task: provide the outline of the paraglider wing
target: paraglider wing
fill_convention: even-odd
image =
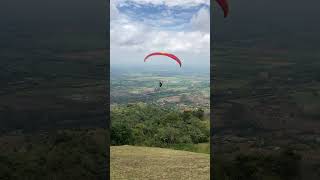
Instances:
[[[169,57],[173,60],[177,62],[180,66],[180,68],[182,64],[179,58],[172,54],[163,52],[156,52],[152,53],[146,56],[144,60],[145,63],[147,61],[149,57],[157,55],[160,55]]]
[[[228,16],[229,8],[227,1],[228,0],[216,0],[219,5],[220,5],[224,12],[224,17],[227,17]]]

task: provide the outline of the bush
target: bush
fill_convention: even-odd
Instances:
[[[132,144],[133,142],[133,136],[132,129],[130,129],[127,125],[115,123],[116,124],[112,124],[111,133],[111,144],[114,145],[119,145]]]
[[[114,107],[111,111],[111,120],[112,124],[111,133],[111,139],[112,145],[122,145],[126,144],[154,146],[165,147],[169,147],[175,144],[197,143],[208,142],[209,140],[210,130],[209,123],[199,118],[203,118],[203,110],[201,109],[193,111],[181,112],[175,109],[165,108],[156,105],[144,104],[138,103],[140,104],[130,104],[130,106],[121,106],[121,105]]]

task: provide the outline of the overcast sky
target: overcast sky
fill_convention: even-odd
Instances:
[[[210,33],[210,25],[209,0],[121,0],[111,0],[110,9],[110,32],[111,40],[110,44],[111,60],[111,65],[116,64],[126,64],[143,65],[143,58],[149,53],[156,51],[164,51],[177,55],[183,62],[183,67],[191,67],[197,64],[206,66],[209,65]],[[156,58],[150,63],[155,65],[159,63],[168,65],[174,63],[174,61],[164,61]]]

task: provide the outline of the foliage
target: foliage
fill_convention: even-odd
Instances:
[[[172,108],[166,108],[153,104],[135,103],[137,104],[131,104],[114,106],[111,111],[111,120],[112,124],[111,133],[111,141],[112,145],[122,145],[126,144],[165,147],[171,147],[172,145],[183,144],[194,144],[208,142],[210,133],[209,120],[204,118],[202,109],[191,111],[184,111],[182,112]]]

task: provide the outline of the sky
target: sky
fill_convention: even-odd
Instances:
[[[110,0],[110,48],[111,66],[120,64],[133,65],[144,65],[143,59],[149,53],[157,51],[163,51],[174,54],[180,58],[183,63],[183,67],[191,67],[196,65],[205,66],[209,66],[210,46],[210,0],[119,0]],[[156,65],[160,64],[167,65],[172,65],[175,61],[164,61],[158,57],[154,57],[154,61],[149,61],[151,65]]]

